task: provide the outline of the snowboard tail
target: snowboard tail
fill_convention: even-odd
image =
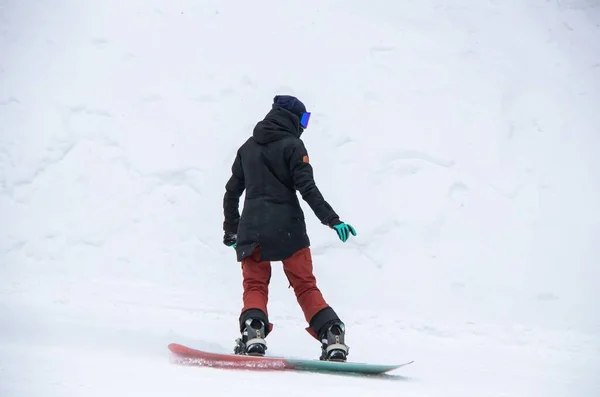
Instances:
[[[283,357],[264,357],[217,353],[199,350],[176,343],[172,343],[167,346],[171,352],[178,357],[180,363],[184,364],[223,368],[258,370],[290,370],[320,372],[337,372],[354,373],[374,375],[383,374],[412,363],[413,361],[397,364],[378,364],[347,362],[324,361],[313,359],[302,359]]]

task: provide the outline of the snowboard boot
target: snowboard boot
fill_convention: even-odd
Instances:
[[[345,329],[345,325],[340,321],[336,321],[325,326],[319,338],[322,343],[322,352],[320,360],[325,361],[336,361],[345,362],[348,354],[349,354],[349,347],[344,343]]]
[[[257,356],[264,356],[266,350],[267,350],[265,338],[265,326],[261,320],[249,318],[245,323],[245,327],[242,333],[242,337],[236,340],[236,345],[234,349],[234,354]]]

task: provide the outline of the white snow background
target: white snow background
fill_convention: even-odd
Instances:
[[[153,1],[0,0],[0,397],[103,396],[229,396],[262,393],[291,396],[590,396],[600,396],[600,10],[598,1],[491,0],[347,1]],[[296,94],[314,114],[304,137],[319,188],[342,218],[356,227],[359,235],[344,244],[303,204],[311,237],[318,283],[326,298],[346,322],[351,361],[394,363],[413,359],[415,363],[392,374],[390,380],[305,373],[232,371],[174,365],[166,346],[170,341],[222,352],[232,351],[241,303],[241,273],[232,250],[222,245],[222,197],[235,151],[269,109],[274,94]],[[269,307],[275,329],[269,337],[269,354],[316,359],[320,346],[304,329],[305,321],[279,264],[274,262]]]

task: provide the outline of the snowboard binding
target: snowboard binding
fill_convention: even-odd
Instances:
[[[234,348],[234,354],[241,355],[259,356],[260,357],[264,356],[267,349],[265,338],[265,326],[261,320],[251,318],[246,320],[244,329],[241,338],[236,339],[236,344]]]
[[[349,353],[349,346],[346,345],[344,341],[345,331],[345,327],[343,323],[338,321],[328,325],[321,335],[320,339],[322,343],[322,353],[320,357],[320,361],[328,361],[345,362]]]

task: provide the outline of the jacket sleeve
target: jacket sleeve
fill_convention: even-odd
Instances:
[[[226,189],[223,200],[224,219],[223,228],[225,232],[237,233],[238,225],[240,217],[239,208],[239,200],[245,188],[244,174],[239,149],[231,169],[232,174],[225,186]]]
[[[295,189],[300,192],[304,201],[306,201],[323,225],[331,226],[333,221],[339,219],[339,217],[330,205],[324,198],[316,185],[313,174],[313,169],[310,163],[307,151],[302,141],[298,140],[292,145],[289,156],[289,163],[290,171]]]

